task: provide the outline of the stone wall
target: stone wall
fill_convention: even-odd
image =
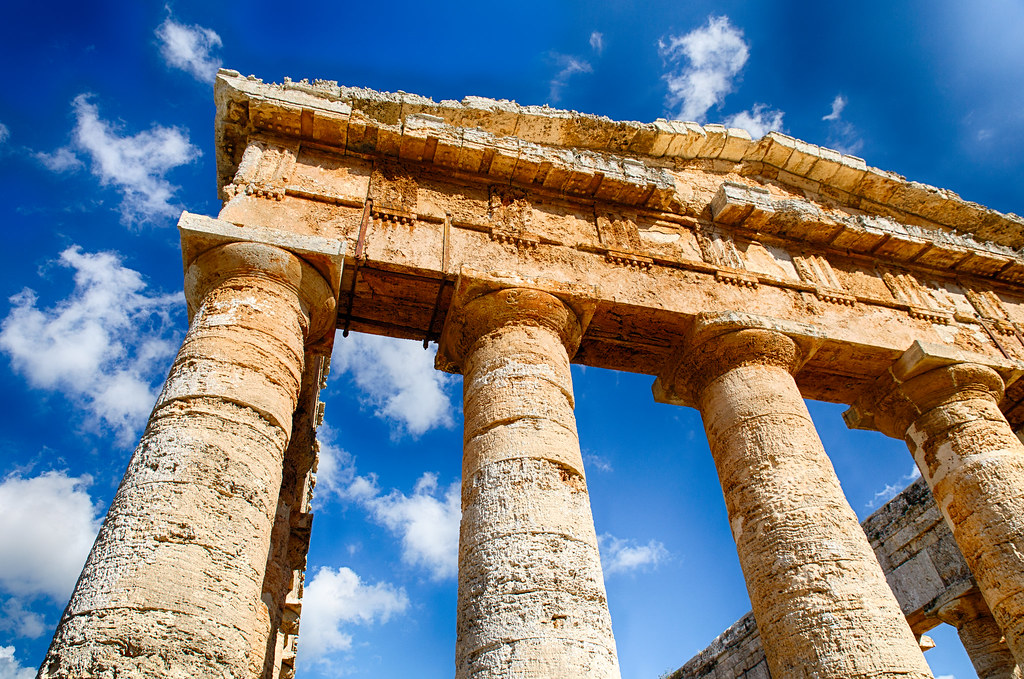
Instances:
[[[966,564],[923,479],[919,479],[861,523],[914,633],[919,635],[941,623],[934,609],[950,595],[961,595],[975,586]],[[769,675],[759,634],[752,613],[748,613],[722,633],[706,648],[671,675],[669,679],[767,679]]]

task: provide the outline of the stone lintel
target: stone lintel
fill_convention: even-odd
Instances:
[[[940,618],[942,609],[969,595],[976,595],[980,597],[981,593],[977,586],[976,582],[971,578],[967,578],[947,586],[945,590],[923,607],[923,611],[926,616]]]
[[[887,371],[842,415],[847,425],[851,429],[876,429],[874,409],[880,396],[887,393],[900,384],[934,369],[961,363],[984,366],[998,373],[1006,386],[1010,385],[1024,373],[1024,363],[1007,358],[1001,360],[991,356],[966,351],[945,345],[919,341],[915,341]]]
[[[655,401],[675,405],[696,407],[688,394],[680,394],[666,384],[669,375],[674,375],[680,364],[687,361],[689,350],[717,337],[736,331],[756,329],[774,332],[784,335],[794,341],[800,353],[799,363],[794,372],[812,358],[826,335],[821,329],[809,324],[772,318],[744,312],[730,311],[698,314],[684,340],[674,352],[666,368],[654,382],[652,390]]]
[[[581,335],[585,333],[596,308],[596,292],[593,287],[545,278],[524,276],[514,272],[483,272],[463,266],[458,276],[439,341],[439,346],[435,361],[435,368],[454,374],[461,374],[460,359],[453,348],[458,345],[458,334],[464,323],[464,311],[468,303],[480,297],[502,289],[521,288],[536,290],[547,293],[557,298],[575,313],[580,326]]]
[[[340,295],[341,280],[346,244],[343,240],[276,230],[253,226],[242,227],[227,221],[187,212],[182,213],[178,223],[181,239],[183,265],[185,272],[198,256],[215,247],[234,242],[254,242],[274,246],[290,252],[304,260],[320,273],[329,284],[337,300]]]

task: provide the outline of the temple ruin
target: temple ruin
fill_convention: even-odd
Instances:
[[[465,422],[455,677],[619,677],[619,669],[573,409],[570,362],[651,375],[655,400],[700,410],[754,611],[678,672],[679,677],[931,678],[920,646],[922,633],[942,619],[957,627],[983,677],[1015,677],[1024,658],[1024,446],[1016,434],[1024,424],[1024,221],[867,165],[863,160],[775,133],[753,141],[744,130],[664,120],[643,124],[473,97],[457,102],[343,87],[329,81],[270,83],[222,69],[215,84],[218,185],[224,205],[217,218],[185,213],[179,223],[190,327],[41,667],[40,677],[293,677],[322,405],[319,401],[336,329],[438,342],[437,368],[463,374]],[[862,528],[844,496],[803,399],[849,404],[847,423],[905,440],[924,478]]]

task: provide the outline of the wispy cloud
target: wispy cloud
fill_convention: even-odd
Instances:
[[[196,25],[187,25],[179,23],[169,16],[154,32],[160,43],[160,53],[169,66],[186,71],[199,81],[212,83],[221,64],[220,59],[213,53],[223,45],[220,36],[213,30]]]
[[[834,99],[831,105],[831,112],[821,118],[824,121],[835,121],[839,119],[847,103],[846,97],[839,93]]]
[[[75,171],[84,167],[83,163],[71,149],[67,147],[61,147],[52,153],[40,152],[36,152],[32,155],[45,167],[52,172],[60,173],[70,171]]]
[[[604,46],[604,38],[603,33],[594,30],[590,35],[589,40],[590,48],[599,55],[603,52]]]
[[[659,52],[669,70],[663,75],[669,91],[666,101],[678,119],[703,122],[711,108],[722,104],[726,95],[733,90],[734,82],[749,58],[749,46],[744,39],[742,31],[734,27],[726,16],[710,16],[706,25],[683,35],[671,36],[661,39],[658,44]]]
[[[34,668],[22,666],[14,655],[16,650],[14,646],[0,646],[0,679],[32,679],[36,676],[36,672]]]
[[[829,123],[828,142],[829,146],[843,153],[856,154],[862,150],[864,143],[854,125],[843,119],[842,115],[848,103],[848,99],[843,94],[839,94],[832,100],[830,112],[822,117],[822,120]]]
[[[37,639],[46,632],[51,630],[41,614],[26,608],[26,600],[20,597],[14,597],[5,601],[0,609],[0,631],[7,632],[9,638]],[[4,677],[1,672],[0,677]]]
[[[150,294],[140,273],[123,266],[116,252],[85,253],[76,245],[62,252],[58,264],[74,271],[74,290],[69,296],[49,307],[41,307],[36,292],[27,288],[10,298],[12,309],[0,325],[0,350],[9,357],[13,368],[35,388],[60,392],[91,414],[93,427],[102,423],[114,431],[122,444],[131,445],[156,399],[156,385],[163,377],[177,344],[170,316],[180,304],[180,295]]]
[[[582,455],[585,464],[588,469],[596,469],[603,472],[609,472],[613,471],[613,467],[611,463],[608,459],[593,453],[584,451]]]
[[[97,106],[90,101],[90,95],[84,94],[74,98],[73,105],[76,117],[76,126],[73,133],[74,145],[91,158],[91,170],[103,185],[114,185],[122,194],[121,214],[123,223],[140,223],[176,216],[181,208],[170,203],[177,188],[164,177],[170,170],[193,161],[201,155],[200,150],[191,144],[187,132],[180,129],[157,126],[131,136],[122,136],[112,124],[100,118]]]
[[[357,573],[346,567],[337,568],[321,567],[304,589],[302,616],[302,642],[299,646],[299,663],[313,662],[330,666],[334,664],[330,654],[351,649],[353,645],[352,626],[371,624],[378,621],[385,622],[393,615],[404,613],[408,607],[409,600],[405,590],[385,582],[370,584],[363,581]]]
[[[603,571],[606,576],[615,574],[655,568],[663,561],[669,557],[669,552],[660,541],[651,540],[646,544],[641,544],[634,540],[620,539],[606,533],[600,536],[599,541]]]
[[[725,122],[726,126],[742,128],[749,132],[752,138],[757,139],[772,131],[782,131],[784,112],[777,110],[771,109],[765,104],[754,104],[751,110],[734,114],[726,118]]]
[[[572,76],[581,73],[592,73],[593,69],[589,62],[576,56],[554,53],[552,57],[555,63],[560,69],[550,82],[549,101],[554,104],[560,101],[562,91]]]
[[[458,481],[443,487],[439,485],[437,475],[429,472],[422,475],[415,484],[411,496],[394,489],[385,493],[380,489],[375,475],[359,475],[353,457],[345,451],[329,443],[322,443],[317,475],[318,489],[343,500],[354,502],[363,507],[375,522],[390,530],[402,543],[402,561],[411,566],[425,568],[435,580],[453,577],[457,571],[458,538],[461,515],[460,485]],[[327,440],[331,431],[321,429],[321,436]]]
[[[907,474],[902,476],[895,482],[890,484],[886,484],[883,488],[875,493],[872,500],[864,505],[869,509],[876,509],[886,503],[907,487],[907,485],[917,480],[921,475],[918,468],[915,464]]]
[[[454,423],[452,402],[446,390],[456,379],[435,369],[433,364],[436,346],[424,351],[417,342],[372,335],[354,334],[336,343],[332,361],[335,379],[346,372],[363,394],[363,401],[375,410],[375,415],[396,424],[395,437],[407,433],[415,437],[437,427],[450,428]]]
[[[8,127],[2,123],[0,123],[0,144],[6,143],[10,136],[10,132]]]

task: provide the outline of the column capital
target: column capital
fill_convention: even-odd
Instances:
[[[275,246],[256,242],[234,242],[217,246],[200,254],[187,268],[185,276],[185,292],[190,319],[210,291],[233,279],[270,280],[284,285],[296,292],[308,321],[304,332],[307,346],[325,337],[335,327],[337,306],[336,298],[324,277],[305,261],[288,251]]]
[[[793,375],[813,355],[819,344],[822,332],[810,325],[743,313],[729,312],[698,315],[686,336],[673,352],[652,388],[655,400],[659,402],[695,407],[701,394],[708,384],[733,368],[744,365],[778,366]]]
[[[346,245],[345,241],[320,236],[279,231],[260,227],[242,227],[224,220],[183,212],[178,222],[186,284],[186,297],[190,322],[204,294],[231,276],[262,276],[289,286],[297,291],[310,318],[306,339],[308,345],[329,336],[335,324]],[[212,251],[221,252],[220,256],[208,255]],[[219,267],[224,269],[219,279],[217,271]]]
[[[574,311],[558,298],[544,291],[527,288],[506,288],[483,294],[450,313],[442,334],[438,356],[438,363],[444,362],[444,368],[459,373],[473,345],[483,336],[506,325],[531,325],[551,330],[558,336],[570,357],[577,351],[582,336],[581,325]]]
[[[919,416],[940,405],[961,400],[966,397],[983,397],[997,403],[1001,400],[1006,385],[1021,375],[1021,365],[1015,361],[994,362],[991,358],[947,347],[918,341],[903,353],[890,368],[872,383],[844,414],[844,420],[851,429],[874,429],[892,437],[902,439],[910,426]]]
[[[559,337],[570,359],[578,349],[584,332],[594,312],[593,291],[548,280],[525,279],[517,276],[505,276],[465,270],[460,273],[441,335],[435,364],[438,369],[461,374],[467,356],[475,342],[488,333],[508,324],[530,325],[551,330]]]

